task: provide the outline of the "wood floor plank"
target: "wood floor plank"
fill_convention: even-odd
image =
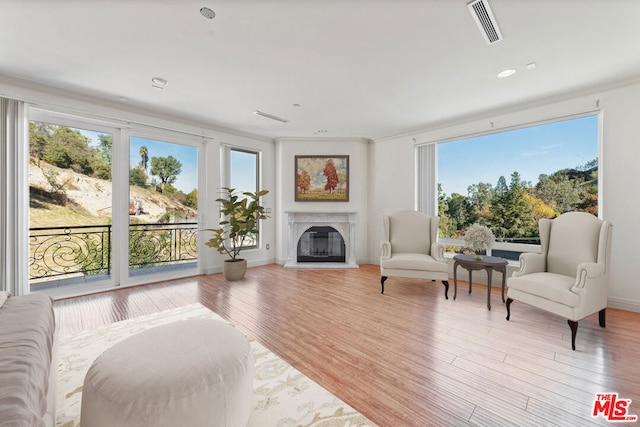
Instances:
[[[380,426],[483,425],[497,426],[580,425],[602,424],[590,416],[595,392],[619,392],[621,398],[633,398],[631,413],[640,413],[640,397],[633,385],[640,383],[640,363],[636,360],[640,349],[640,314],[611,309],[607,310],[607,329],[599,328],[596,316],[580,322],[576,351],[571,351],[569,329],[565,320],[522,303],[512,305],[512,321],[506,321],[506,310],[497,287],[492,288],[492,311],[486,309],[486,286],[473,283],[473,294],[466,293],[468,284],[460,280],[457,300],[445,299],[442,283],[412,279],[389,278],[381,295],[379,266],[363,265],[356,269],[287,269],[275,264],[248,269],[246,279],[229,283],[219,274],[191,277],[56,301],[55,309],[61,335],[68,335],[122,320],[197,302],[217,313]]]

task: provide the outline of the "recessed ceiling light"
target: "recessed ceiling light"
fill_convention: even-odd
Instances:
[[[295,102],[292,106],[297,108],[301,106],[300,104],[296,103]]]
[[[152,80],[152,84],[164,87],[168,85],[168,81],[166,79],[159,77],[154,77],[150,80]]]
[[[536,63],[534,62],[533,62],[526,64],[527,71],[528,70],[532,70],[536,68]]]
[[[511,76],[516,73],[516,70],[514,69],[505,69],[498,73],[497,76],[499,78],[505,78]]]
[[[216,16],[215,12],[211,9],[207,7],[202,7],[200,10],[201,15],[204,17],[208,19],[212,19]]]

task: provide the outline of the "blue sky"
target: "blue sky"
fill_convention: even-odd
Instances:
[[[235,150],[231,150],[231,178],[230,187],[236,189],[238,193],[247,192],[245,191],[255,192],[260,189],[256,188],[257,179],[256,175],[257,169],[256,164],[257,158],[255,153],[249,153]]]
[[[495,187],[500,176],[504,176],[509,184],[511,174],[515,171],[519,172],[523,180],[535,185],[540,174],[550,174],[561,169],[581,166],[598,157],[598,115],[552,123],[457,141],[439,144],[437,148],[438,158],[438,181],[447,197],[455,192],[467,196],[467,187],[478,182],[486,182]]]

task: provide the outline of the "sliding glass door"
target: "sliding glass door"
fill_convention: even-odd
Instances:
[[[28,262],[30,291],[42,291],[59,296],[91,292],[122,285],[129,285],[174,278],[198,273],[198,219],[199,155],[203,144],[168,130],[134,135],[132,130],[108,126],[98,122],[34,109],[30,112],[29,135],[29,221]]]
[[[112,254],[112,208],[113,204],[112,165],[112,152],[113,136],[111,132],[32,120],[29,125],[29,241],[29,283],[31,291],[45,290],[73,285],[91,286],[95,283],[111,279],[113,263]]]
[[[151,139],[131,136],[129,140],[128,255],[128,266],[129,276],[137,277],[142,275],[174,273],[181,270],[197,268],[198,257],[198,147]]]

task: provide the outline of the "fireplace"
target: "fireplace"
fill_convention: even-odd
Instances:
[[[287,212],[288,222],[287,251],[287,258],[284,267],[313,268],[358,268],[355,258],[355,247],[356,213],[316,212]]]
[[[303,233],[298,241],[297,250],[297,262],[345,262],[345,245],[344,240],[338,231],[332,227],[326,226],[312,226]]]

